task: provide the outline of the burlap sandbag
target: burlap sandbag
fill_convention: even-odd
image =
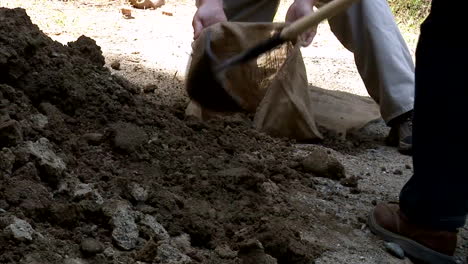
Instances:
[[[239,104],[242,110],[255,114],[254,125],[257,130],[265,132],[273,136],[293,138],[299,140],[309,140],[323,137],[317,128],[317,117],[319,125],[343,135],[350,129],[356,129],[361,127],[371,120],[379,117],[378,109],[374,103],[356,96],[348,98],[319,89],[310,89],[308,84],[306,71],[300,50],[300,46],[288,43],[276,49],[261,56],[256,60],[233,68],[226,73],[225,86],[228,92]],[[250,23],[226,22],[209,27],[212,51],[222,61],[248,48],[265,39],[285,25],[274,23]],[[188,75],[198,71],[194,67],[205,51],[205,40],[207,29],[193,45],[193,52],[187,71]],[[203,119],[207,119],[221,113],[213,113],[191,101],[185,113]],[[191,85],[199,89],[205,88],[196,86]]]

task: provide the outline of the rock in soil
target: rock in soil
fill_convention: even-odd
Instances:
[[[4,149],[0,150],[0,172],[2,172],[11,173],[12,171],[15,160],[15,156],[12,151],[8,148],[2,148]]]
[[[351,176],[351,177],[344,178],[340,180],[340,182],[343,186],[347,187],[356,188],[358,187],[358,181],[359,181],[358,177],[355,176]]]
[[[160,7],[164,5],[165,4],[165,0],[130,0],[130,3],[133,7],[141,9],[155,9]]]
[[[27,222],[21,219],[15,217],[13,220],[13,223],[7,226],[4,231],[7,235],[9,235],[14,239],[20,242],[32,241],[33,239],[32,234],[33,236],[34,230],[31,225]]]
[[[8,121],[1,123],[0,124],[0,148],[12,146],[14,146],[20,143],[23,139],[22,131],[20,127],[18,122],[14,120],[8,120]]]
[[[153,261],[156,257],[158,253],[157,250],[158,246],[156,242],[154,240],[150,239],[141,249],[136,252],[135,260],[136,258],[136,260],[145,262],[152,263]]]
[[[134,249],[137,245],[139,235],[138,226],[136,225],[134,216],[132,211],[128,205],[124,203],[119,203],[112,217],[112,222],[113,226],[112,237],[117,245],[124,250],[129,250]]]
[[[191,263],[191,258],[184,254],[179,251],[178,249],[167,243],[163,243],[158,246],[157,250],[157,254],[155,260],[156,263],[178,264],[187,264]]]
[[[215,248],[215,252],[222,258],[225,259],[234,259],[236,256],[237,258],[237,252],[229,248],[229,246],[225,245],[223,246],[219,246]]]
[[[103,252],[104,251],[104,247],[103,246],[98,240],[91,238],[86,238],[81,241],[80,248],[84,255],[88,256],[92,256]]]
[[[63,263],[66,264],[87,264],[89,263],[85,260],[78,258],[69,258],[65,259]]]
[[[154,216],[149,215],[145,215],[143,221],[142,219],[141,224],[147,226],[150,230],[150,234],[148,234],[156,240],[156,241],[165,240],[169,239],[169,235],[165,228],[159,223],[157,221]]]
[[[114,134],[113,140],[113,144],[115,148],[122,151],[126,153],[130,153],[135,151],[137,147],[148,141],[148,137],[144,130],[137,126],[129,123],[119,122],[111,126],[113,130]]]
[[[25,144],[26,149],[30,154],[38,159],[38,165],[40,168],[42,173],[41,174],[43,179],[54,186],[56,186],[62,177],[62,173],[66,170],[66,165],[64,161],[59,157],[55,153],[52,149],[50,142],[45,138],[41,138],[35,142],[27,141]]]
[[[250,240],[252,241],[248,241],[242,245],[238,253],[238,254],[242,261],[242,264],[277,264],[277,260],[271,256],[265,253],[265,251],[263,245],[257,240]]]
[[[132,196],[135,201],[140,202],[145,202],[148,198],[148,192],[144,187],[137,183],[131,183],[129,187],[131,196]]]
[[[303,167],[305,171],[310,172],[314,174],[319,177],[323,177],[335,180],[339,180],[345,177],[345,170],[343,165],[334,157],[325,150],[323,149],[315,149],[312,153],[307,156],[302,162]]]
[[[119,60],[114,60],[110,65],[112,69],[116,70],[120,70],[121,68],[121,64]]]
[[[35,126],[41,129],[45,128],[45,127],[49,122],[48,117],[42,114],[35,114],[31,116],[31,120],[33,124],[33,126]]]
[[[88,133],[84,135],[83,134],[83,139],[88,143],[92,145],[99,145],[103,140],[103,134],[99,133]]]

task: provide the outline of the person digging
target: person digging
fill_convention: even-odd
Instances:
[[[404,40],[401,35],[386,0],[361,0],[354,4],[346,11],[328,20],[331,29],[340,42],[349,50],[353,52],[355,59],[355,63],[370,96],[379,104],[382,117],[391,128],[389,135],[386,140],[387,145],[397,146],[401,153],[412,154],[412,116],[414,100],[414,65],[409,51]],[[228,21],[251,22],[272,22],[281,0],[196,0],[197,10],[193,19],[194,39],[198,38],[204,28],[219,22]],[[325,0],[295,0],[288,10],[286,17],[286,22],[294,21],[313,12],[313,7],[323,5]],[[311,30],[303,36],[303,46],[310,45],[317,31]]]

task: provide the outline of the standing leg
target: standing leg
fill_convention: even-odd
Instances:
[[[454,13],[450,5],[440,0],[433,0],[433,11],[421,28],[421,35],[418,45],[417,53],[416,82],[416,104],[414,120],[414,175],[402,190],[400,200],[402,211],[413,220],[425,224],[444,229],[453,230],[463,225],[468,208],[468,173],[466,169],[466,154],[464,150],[468,149],[468,129],[463,120],[466,120],[466,102],[468,98],[468,85],[466,81],[468,54],[468,48],[463,40],[465,34],[460,34],[464,29],[465,22],[461,21],[464,15]]]
[[[352,6],[341,15],[336,16],[329,20],[331,30],[343,45],[354,54],[355,63],[370,96],[380,105],[381,115],[387,123],[393,119],[413,109],[414,99],[414,66],[410,53],[394,19],[386,0],[362,0]]]
[[[462,33],[465,23],[463,13],[467,6],[466,2],[452,8],[451,2],[440,0],[433,0],[431,13],[422,26],[416,56],[416,95],[414,129],[414,165],[415,173],[403,188],[400,194],[400,205],[380,204],[376,206],[369,217],[369,226],[373,232],[385,239],[399,244],[408,255],[428,263],[457,263],[451,257],[454,253],[457,241],[457,229],[464,225],[468,209],[468,175],[466,171],[464,150],[468,148],[468,128],[463,122],[466,118],[465,102],[468,97],[468,91],[465,78],[467,71],[468,50]]]

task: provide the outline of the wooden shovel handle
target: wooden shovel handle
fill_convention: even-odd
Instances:
[[[281,39],[286,40],[294,40],[301,34],[307,31],[312,27],[318,25],[322,21],[326,19],[330,18],[339,13],[345,10],[352,4],[360,0],[333,0],[328,3],[324,5],[312,14],[303,17],[297,20],[283,29],[280,34]]]

